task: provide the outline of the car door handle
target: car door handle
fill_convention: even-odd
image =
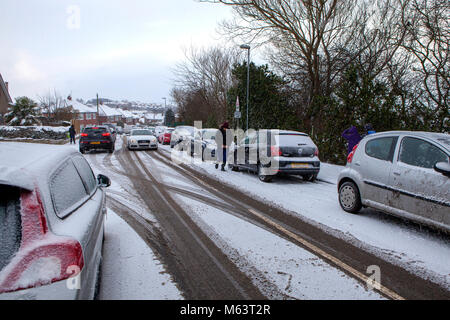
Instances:
[[[393,174],[397,176],[400,176],[402,174],[400,172],[396,171],[394,171]]]
[[[361,166],[360,162],[358,161],[356,162],[355,163],[356,166]]]

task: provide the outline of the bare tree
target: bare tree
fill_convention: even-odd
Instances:
[[[52,92],[49,91],[47,94],[38,97],[39,101],[39,105],[41,110],[41,113],[46,115],[50,119],[57,122],[60,121],[69,121],[75,118],[76,114],[72,107],[67,106],[64,98],[55,90]]]
[[[232,67],[239,59],[240,52],[235,49],[212,47],[214,48],[203,49],[191,48],[185,52],[186,59],[175,67],[173,71],[175,77],[174,81],[176,87],[183,90],[176,91],[178,95],[189,92],[202,96],[203,104],[209,105],[209,113],[214,113],[220,120],[226,118],[227,98],[227,93],[232,84],[232,75],[231,73]]]
[[[450,3],[446,0],[403,0],[402,25],[407,33],[407,37],[403,44],[403,48],[409,53],[412,58],[412,70],[418,82],[421,82],[422,93],[418,97],[417,102],[434,111],[438,116],[438,122],[436,127],[440,130],[449,130],[449,110],[450,66],[450,53],[449,49],[450,37]]]

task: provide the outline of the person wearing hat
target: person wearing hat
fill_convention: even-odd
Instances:
[[[215,164],[215,168],[218,169],[219,165],[220,162],[221,164],[221,171],[225,171],[225,167],[227,156],[227,151],[228,147],[227,142],[227,130],[229,129],[229,125],[228,121],[225,121],[224,123],[220,125],[217,135],[216,141],[218,142],[222,141],[222,152],[217,152],[217,163]],[[218,147],[217,145],[218,149],[217,151],[219,151],[219,144]]]

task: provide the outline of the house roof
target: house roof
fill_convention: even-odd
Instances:
[[[3,79],[0,73],[0,88],[4,93],[8,100],[8,103],[13,103],[13,101],[9,93],[7,87],[6,89],[6,84]]]
[[[97,112],[96,108],[91,107],[83,104],[75,100],[67,100],[65,101],[67,106],[72,106],[74,110],[79,112],[80,113],[95,113]]]
[[[110,116],[122,116],[122,113],[116,109],[114,108],[109,107],[105,105],[99,105],[99,113],[100,115],[109,117]]]

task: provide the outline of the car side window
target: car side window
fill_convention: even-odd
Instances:
[[[441,162],[449,162],[449,157],[441,150],[439,148],[428,142],[417,138],[405,137],[402,141],[401,147],[399,155],[399,161],[413,166],[432,169],[436,163]]]
[[[87,193],[90,194],[95,190],[97,186],[97,182],[90,166],[86,160],[82,157],[81,156],[77,156],[73,158],[73,160],[75,166],[85,185]]]
[[[75,209],[77,205],[81,205],[81,203],[89,198],[84,185],[72,161],[67,160],[60,166],[52,176],[50,180],[50,189],[56,215],[60,218],[64,218],[70,214]]]
[[[374,158],[381,160],[388,161],[392,162],[395,149],[398,139],[398,137],[383,137],[379,138],[373,139],[367,142],[366,145],[365,151],[368,156]]]

